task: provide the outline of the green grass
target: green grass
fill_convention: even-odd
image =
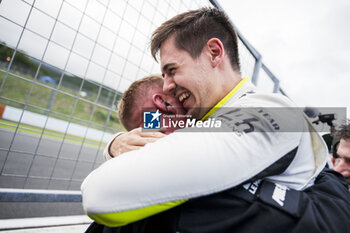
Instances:
[[[47,111],[42,109],[51,109],[51,116],[65,121],[69,120],[69,116],[73,115],[73,122],[85,125],[84,121],[90,121],[94,123],[89,126],[100,130],[103,129],[108,116],[108,110],[98,106],[93,113],[93,107],[94,105],[80,99],[77,102],[77,98],[56,91],[40,85],[38,81],[33,82],[33,78],[31,75],[21,74],[12,70],[11,72],[25,78],[26,80],[17,77],[9,73],[0,94],[0,104],[16,107],[22,109],[25,102],[28,98],[28,104],[36,107],[27,106],[27,110],[41,114],[47,114]],[[119,130],[123,130],[123,128],[116,116],[116,112],[112,110],[107,127],[107,132],[113,133]],[[96,91],[91,91],[85,99],[89,100],[93,102],[97,99]],[[77,95],[77,91],[64,87],[60,87],[60,90],[75,96]],[[3,81],[5,73],[0,72],[0,84]],[[49,86],[51,85],[46,83],[44,84]],[[11,101],[6,99],[15,100]],[[20,103],[14,102],[15,101],[20,102]]]

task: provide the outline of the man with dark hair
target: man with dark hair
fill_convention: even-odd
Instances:
[[[203,48],[210,38],[217,38],[221,41],[230,60],[231,66],[235,71],[240,72],[238,45],[236,32],[226,15],[214,8],[204,8],[201,10],[190,11],[178,15],[167,21],[155,30],[152,36],[151,43],[151,53],[155,60],[157,60],[157,54],[163,42],[171,36],[175,36],[175,45],[178,49],[186,51],[190,54],[193,59],[198,58],[201,53]]]
[[[148,230],[146,222],[141,221],[137,232],[213,232],[278,232],[291,230],[295,232],[328,230],[338,232],[350,223],[343,220],[350,216],[343,208],[350,206],[349,201],[344,201],[340,198],[349,194],[341,182],[334,182],[333,192],[327,192],[327,186],[322,189],[327,195],[315,193],[310,197],[299,192],[294,193],[290,189],[306,191],[313,186],[316,177],[330,178],[326,175],[319,175],[326,164],[327,150],[320,136],[314,131],[301,112],[290,108],[295,105],[287,98],[277,94],[259,93],[247,78],[242,79],[239,69],[236,34],[224,13],[216,9],[203,8],[175,16],[160,26],[152,36],[151,49],[154,57],[159,50],[161,67],[164,79],[163,92],[176,97],[182,104],[187,114],[204,122],[219,118],[228,131],[218,133],[203,129],[198,132],[189,132],[182,129],[142,148],[119,155],[118,150],[120,140],[115,140],[109,151],[115,158],[111,159],[90,174],[82,183],[83,205],[88,215],[98,222],[111,227],[123,226],[153,216],[166,230]],[[272,206],[282,210],[284,214],[270,211],[265,215],[259,215],[260,210]],[[332,202],[325,204],[321,201],[312,203],[312,199],[324,200],[332,196]],[[337,214],[337,219],[328,218],[327,213],[330,209]],[[283,108],[285,114],[279,114],[270,109]],[[128,133],[118,137],[128,137]],[[170,213],[171,217],[162,218]],[[198,44],[199,49],[192,50]],[[294,131],[290,131],[291,124]]]
[[[334,145],[333,156],[331,159],[334,165],[334,170],[342,174],[347,180],[350,185],[350,124],[343,124],[345,125],[341,125],[339,130],[335,132],[335,138],[337,138],[337,143]]]
[[[172,92],[177,97],[183,96],[182,101],[189,114],[193,117],[199,120],[206,114],[209,108],[213,107],[241,81],[237,37],[235,31],[227,16],[222,12],[214,8],[201,8],[203,9],[186,12],[178,15],[167,21],[155,30],[152,36],[151,43],[151,52],[155,60],[160,50],[161,63],[161,67],[165,81],[164,88],[165,92]],[[171,89],[175,83],[168,85],[168,81],[176,74],[177,79],[184,77],[176,90]],[[208,69],[211,66],[221,73],[212,74],[212,78],[203,83],[202,80],[210,73]],[[211,56],[211,64],[204,64],[201,55],[207,47],[207,56]],[[196,91],[190,94],[190,92],[184,92],[185,86],[191,86],[196,87]],[[179,74],[175,72],[180,69],[186,71]],[[194,106],[187,102],[196,101]],[[180,85],[185,81],[187,85]],[[180,91],[178,87],[184,87]],[[173,60],[178,55],[177,60]]]
[[[161,232],[163,233],[176,231],[176,223],[180,215],[183,220],[194,214],[203,218],[202,222],[194,224],[186,223],[195,231],[212,232],[207,229],[208,224],[205,219],[208,204],[218,202],[223,203],[224,201],[227,209],[230,205],[236,210],[234,214],[238,220],[245,209],[259,209],[257,216],[277,215],[280,222],[281,227],[286,226],[286,219],[291,220],[291,212],[290,207],[280,209],[263,199],[266,203],[263,206],[258,199],[254,201],[250,198],[256,196],[249,193],[257,182],[255,182],[249,185],[250,191],[244,189],[248,184],[236,188],[229,191],[226,197],[221,194],[215,194],[205,197],[194,199],[183,205],[122,227],[112,228],[95,223],[91,224],[86,233],[137,233],[150,232],[154,233]],[[132,127],[127,130],[136,130],[132,138],[137,146],[134,145],[125,149],[129,151],[137,149],[164,136],[164,134],[158,133],[144,133],[138,128],[139,124],[133,124],[130,120],[140,123],[142,118],[142,106],[147,106],[148,110],[155,111],[158,109],[164,113],[174,114],[181,114],[183,110],[177,101],[173,96],[165,95],[160,87],[163,85],[163,79],[157,75],[151,75],[135,82],[125,91],[119,103],[118,112],[119,117],[123,124]],[[301,209],[293,213],[302,215],[313,214],[318,215],[319,213],[310,212],[310,207],[306,209],[306,206],[316,207],[320,197],[316,194],[326,186],[332,187],[337,190],[341,184],[335,175],[328,171],[324,171],[317,179],[315,185],[302,192],[291,190],[287,191],[300,197],[292,201],[299,201],[305,208]],[[223,216],[222,210],[222,206],[217,204],[214,206],[209,206],[210,212],[215,213],[218,224]],[[243,216],[239,221],[240,228],[236,227],[234,229],[246,229],[249,224],[252,232],[257,227],[256,216],[252,224],[246,223]],[[160,103],[155,97],[157,95],[164,102]],[[330,194],[337,197],[337,193],[335,192]],[[129,108],[129,114],[124,111]],[[322,229],[322,223],[317,228]],[[112,158],[107,155],[106,160]],[[129,117],[129,115],[140,118]],[[264,183],[265,190],[267,183]],[[275,224],[274,229],[279,224]],[[219,229],[224,227],[222,224]],[[168,101],[166,105],[164,100]],[[313,225],[309,222],[309,226]],[[315,225],[312,229],[316,229]]]

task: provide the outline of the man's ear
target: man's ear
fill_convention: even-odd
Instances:
[[[153,94],[152,99],[153,102],[156,107],[162,112],[167,112],[167,106],[164,104],[165,102],[164,98],[162,94],[156,93],[158,94]]]
[[[332,155],[331,160],[332,164],[335,165],[335,160],[333,156]]]
[[[212,38],[207,42],[206,46],[208,53],[210,57],[210,61],[212,65],[212,67],[216,67],[218,65],[223,61],[224,53],[224,47],[221,41],[217,38]]]
[[[152,99],[154,104],[161,112],[171,114],[176,114],[176,110],[173,106],[168,103],[164,97],[164,95],[157,93],[152,96]]]

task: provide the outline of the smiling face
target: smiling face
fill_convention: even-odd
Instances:
[[[214,68],[210,60],[210,54],[205,52],[205,48],[198,58],[194,59],[186,51],[176,48],[173,35],[163,43],[160,49],[160,54],[161,68],[164,78],[163,93],[174,95],[183,105],[187,112],[187,114],[192,116],[192,118],[201,119],[207,112],[211,108],[223,97],[223,91],[220,89],[222,85],[220,85],[221,81],[215,74]]]

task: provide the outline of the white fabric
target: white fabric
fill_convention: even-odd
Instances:
[[[105,148],[103,152],[103,156],[105,161],[106,161],[113,158],[114,157],[109,154],[109,150],[110,146],[116,137],[117,137],[123,133],[124,132],[119,132],[113,135],[113,139],[110,141],[109,142]]]
[[[257,132],[242,134],[231,132],[207,132],[195,133],[178,131],[140,149],[126,153],[106,162],[90,174],[84,181],[82,185],[83,205],[87,212],[94,213],[119,212],[177,200],[181,200],[215,193],[240,184],[267,168],[290,151],[298,147],[296,157],[286,171],[281,174],[266,178],[272,181],[300,190],[312,185],[315,178],[324,166],[326,161],[326,149],[320,138],[307,132],[308,124],[304,119],[302,113],[295,118],[283,119],[286,115],[279,116],[271,112],[272,116],[280,125],[281,131],[287,128],[289,124],[295,125],[301,128],[294,130],[297,132]],[[225,107],[290,107],[294,105],[286,98],[276,94],[248,94],[255,90],[253,84],[247,83],[239,90],[217,111],[211,117],[217,117],[225,111]],[[265,128],[271,129],[271,125],[268,119],[262,123]]]

